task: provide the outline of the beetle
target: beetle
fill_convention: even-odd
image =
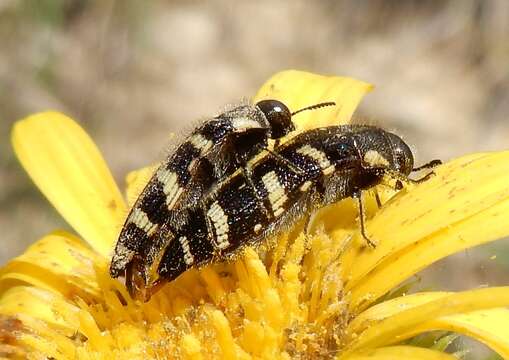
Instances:
[[[209,263],[226,260],[233,257],[245,246],[258,244],[284,231],[313,211],[349,197],[358,198],[361,234],[371,246],[375,245],[365,233],[362,192],[381,183],[386,176],[395,179],[398,189],[405,183],[419,183],[428,179],[433,172],[415,180],[409,178],[411,172],[436,166],[440,161],[434,160],[418,168],[413,168],[414,158],[409,146],[399,137],[378,127],[362,125],[344,125],[313,129],[300,134],[251,163],[251,176],[249,181],[238,171],[218,183],[192,207],[184,208],[181,214],[184,220],[178,229],[166,228],[157,234],[158,240],[151,243],[152,249],[141,250],[158,254],[150,263],[138,263],[139,267],[128,270],[141,273],[141,277],[128,274],[128,288],[132,296],[146,300],[165,282],[174,280],[187,269],[199,267]]]
[[[333,105],[333,102],[320,103],[300,109],[292,113],[284,103],[272,99],[259,101],[254,105],[246,104],[235,107],[203,123],[161,163],[141,193],[130,211],[120,232],[110,266],[110,275],[115,278],[125,274],[127,285],[139,280],[132,278],[140,275],[148,276],[148,272],[131,270],[149,266],[158,255],[157,249],[164,244],[157,243],[164,240],[159,232],[176,231],[187,221],[185,209],[196,205],[207,191],[215,184],[239,169],[251,187],[250,167],[246,165],[249,160],[268,147],[269,140],[274,140],[277,145],[279,139],[296,129],[291,118],[300,112]],[[150,281],[145,277],[144,282]]]

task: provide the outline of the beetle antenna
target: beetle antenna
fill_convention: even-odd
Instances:
[[[322,102],[324,103],[320,103],[302,108],[296,111],[291,113],[292,116],[304,111],[311,110],[319,109],[319,108],[331,106],[335,106],[337,104],[334,102]]]

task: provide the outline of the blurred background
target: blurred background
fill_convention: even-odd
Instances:
[[[509,148],[509,0],[363,1],[199,1],[73,0],[0,0],[0,228],[2,232],[0,263],[20,253],[26,246],[55,227],[68,227],[37,191],[16,161],[10,148],[9,133],[14,121],[34,112],[50,109],[62,111],[80,122],[100,147],[117,180],[121,185],[127,172],[161,159],[172,132],[178,133],[191,127],[199,119],[218,113],[226,105],[251,96],[270,75],[283,69],[295,68],[320,73],[352,76],[376,85],[376,90],[366,97],[357,113],[358,122],[378,123],[401,134],[417,150],[417,164],[436,157],[445,160],[467,153]],[[461,289],[488,284],[504,283],[509,273],[508,247],[503,241],[445,259],[421,276],[437,287]]]

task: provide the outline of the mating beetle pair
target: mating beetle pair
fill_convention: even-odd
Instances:
[[[395,178],[399,187],[404,182],[420,182],[426,180],[432,172],[417,181],[408,178],[410,172],[432,167],[441,162],[435,160],[417,169],[413,168],[413,153],[400,137],[377,127],[360,125],[334,126],[309,130],[280,145],[278,140],[295,129],[291,118],[299,112],[335,104],[322,103],[291,113],[283,103],[275,100],[265,100],[253,105],[239,106],[205,122],[161,164],[135,203],[121,231],[109,271],[113,277],[124,276],[131,296],[145,300],[164,283],[172,280],[188,269],[231,257],[244,246],[258,243],[288,228],[311,211],[349,197],[357,198],[359,202],[361,233],[370,245],[375,246],[365,233],[362,191],[378,185],[386,175]],[[275,140],[275,144],[269,150],[269,139]],[[256,157],[264,151],[264,156]]]

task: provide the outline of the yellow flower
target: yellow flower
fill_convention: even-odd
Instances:
[[[509,235],[509,152],[473,154],[452,161],[436,169],[436,176],[417,186],[408,187],[396,194],[384,192],[385,204],[380,210],[369,200],[367,230],[379,243],[376,249],[367,248],[359,234],[353,201],[346,200],[318,212],[312,225],[314,235],[303,236],[301,224],[274,240],[272,249],[248,249],[234,261],[189,271],[164,287],[147,304],[130,300],[123,284],[108,277],[108,262],[126,210],[124,200],[98,150],[88,136],[74,121],[54,111],[29,116],[15,125],[12,140],[16,154],[35,183],[81,238],[62,230],[48,234],[2,268],[0,275],[0,354],[11,358],[100,359],[184,358],[192,359],[213,358],[236,359],[270,358],[409,359],[450,359],[454,357],[434,349],[413,346],[403,340],[431,330],[445,330],[464,334],[485,343],[505,358],[509,358],[509,287],[484,288],[461,292],[424,292],[407,295],[384,296],[421,269],[450,254]],[[358,103],[371,86],[349,78],[326,77],[294,71],[275,74],[260,90],[256,98],[278,98],[294,109],[322,101],[336,101],[339,106],[305,113],[296,117],[299,130],[348,122]],[[128,198],[133,199],[151,172],[146,169],[129,175]]]

